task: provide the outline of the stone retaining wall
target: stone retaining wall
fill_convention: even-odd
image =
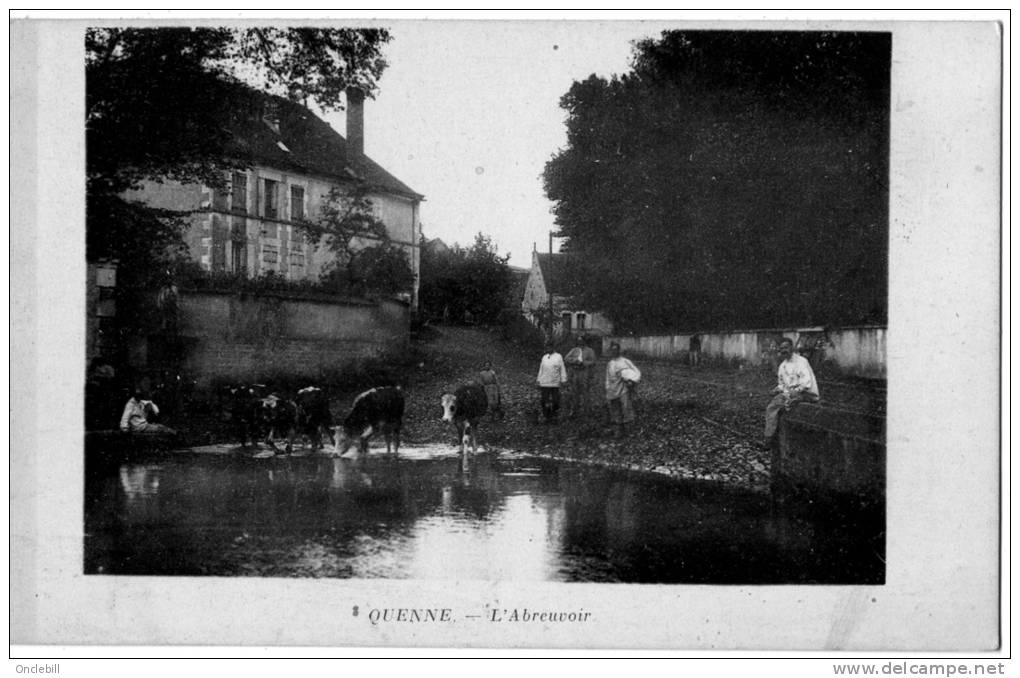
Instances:
[[[325,373],[339,371],[359,360],[405,349],[409,340],[409,310],[407,304],[389,300],[374,302],[346,301],[329,302],[271,296],[200,292],[182,292],[180,302],[181,332],[188,345],[184,361],[184,371],[197,377],[197,386],[204,387],[217,380],[244,381],[274,375],[318,379]]]

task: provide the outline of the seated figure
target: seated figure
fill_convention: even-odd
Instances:
[[[774,396],[766,408],[765,419],[764,444],[769,447],[773,444],[778,425],[780,413],[787,410],[798,402],[816,402],[820,399],[817,382],[808,360],[794,351],[792,339],[785,338],[780,341],[778,350],[781,361],[777,370],[778,384],[773,390]]]
[[[140,389],[136,389],[124,408],[120,423],[120,429],[125,432],[134,433],[172,435],[177,434],[174,429],[150,420],[158,416],[159,412],[158,406],[150,400],[146,399],[145,395]]]

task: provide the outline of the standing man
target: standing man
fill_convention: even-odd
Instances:
[[[576,417],[579,411],[583,414],[587,413],[596,360],[595,351],[587,345],[586,338],[582,335],[578,335],[575,347],[564,357],[568,372],[571,395],[571,417]]]
[[[541,405],[544,417],[547,422],[551,422],[557,417],[560,404],[560,388],[568,379],[562,356],[556,352],[552,341],[548,341],[541,362],[537,378],[537,383],[539,387],[541,396]]]
[[[766,447],[772,446],[778,426],[780,412],[785,411],[798,402],[817,402],[819,398],[818,386],[812,369],[807,359],[794,352],[793,340],[784,337],[780,342],[778,352],[781,361],[778,368],[778,384],[773,390],[775,395],[766,408],[765,420],[764,443]]]
[[[635,413],[633,405],[633,390],[641,378],[641,374],[637,367],[628,359],[622,356],[619,343],[613,342],[610,346],[610,357],[606,372],[606,396],[611,421],[616,427],[616,434],[618,438],[626,434],[626,427],[635,420]]]

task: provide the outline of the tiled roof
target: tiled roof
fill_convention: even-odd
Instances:
[[[349,151],[346,139],[307,108],[283,98],[266,94],[238,86],[237,97],[238,105],[230,113],[224,125],[225,131],[231,135],[234,153],[243,161],[262,164],[276,168],[318,175],[341,181],[362,180],[378,190],[418,200],[424,198],[365,155],[356,156]],[[273,111],[279,123],[277,132],[263,118],[266,111]]]
[[[523,299],[526,291],[527,283],[530,274],[530,270],[509,266],[512,276],[511,297],[515,303],[520,303]]]
[[[536,253],[546,291],[549,295],[568,295],[566,275],[566,269],[569,255],[564,253]]]

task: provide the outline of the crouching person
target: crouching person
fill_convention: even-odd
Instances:
[[[607,365],[605,386],[607,403],[609,410],[610,419],[616,428],[616,435],[620,437],[626,434],[628,425],[632,424],[636,418],[633,401],[634,397],[634,389],[641,378],[641,374],[637,367],[628,359],[622,356],[620,345],[615,342],[610,345],[610,359]]]
[[[135,390],[125,406],[120,423],[120,429],[125,432],[149,435],[176,435],[176,430],[153,421],[159,414],[159,408],[155,403],[147,399],[146,394],[139,389]]]
[[[777,369],[778,381],[777,385],[773,390],[774,396],[767,406],[765,414],[764,445],[770,447],[774,445],[780,414],[799,402],[816,402],[820,399],[817,382],[808,360],[794,351],[793,340],[785,338],[779,343],[778,352],[782,361]]]

